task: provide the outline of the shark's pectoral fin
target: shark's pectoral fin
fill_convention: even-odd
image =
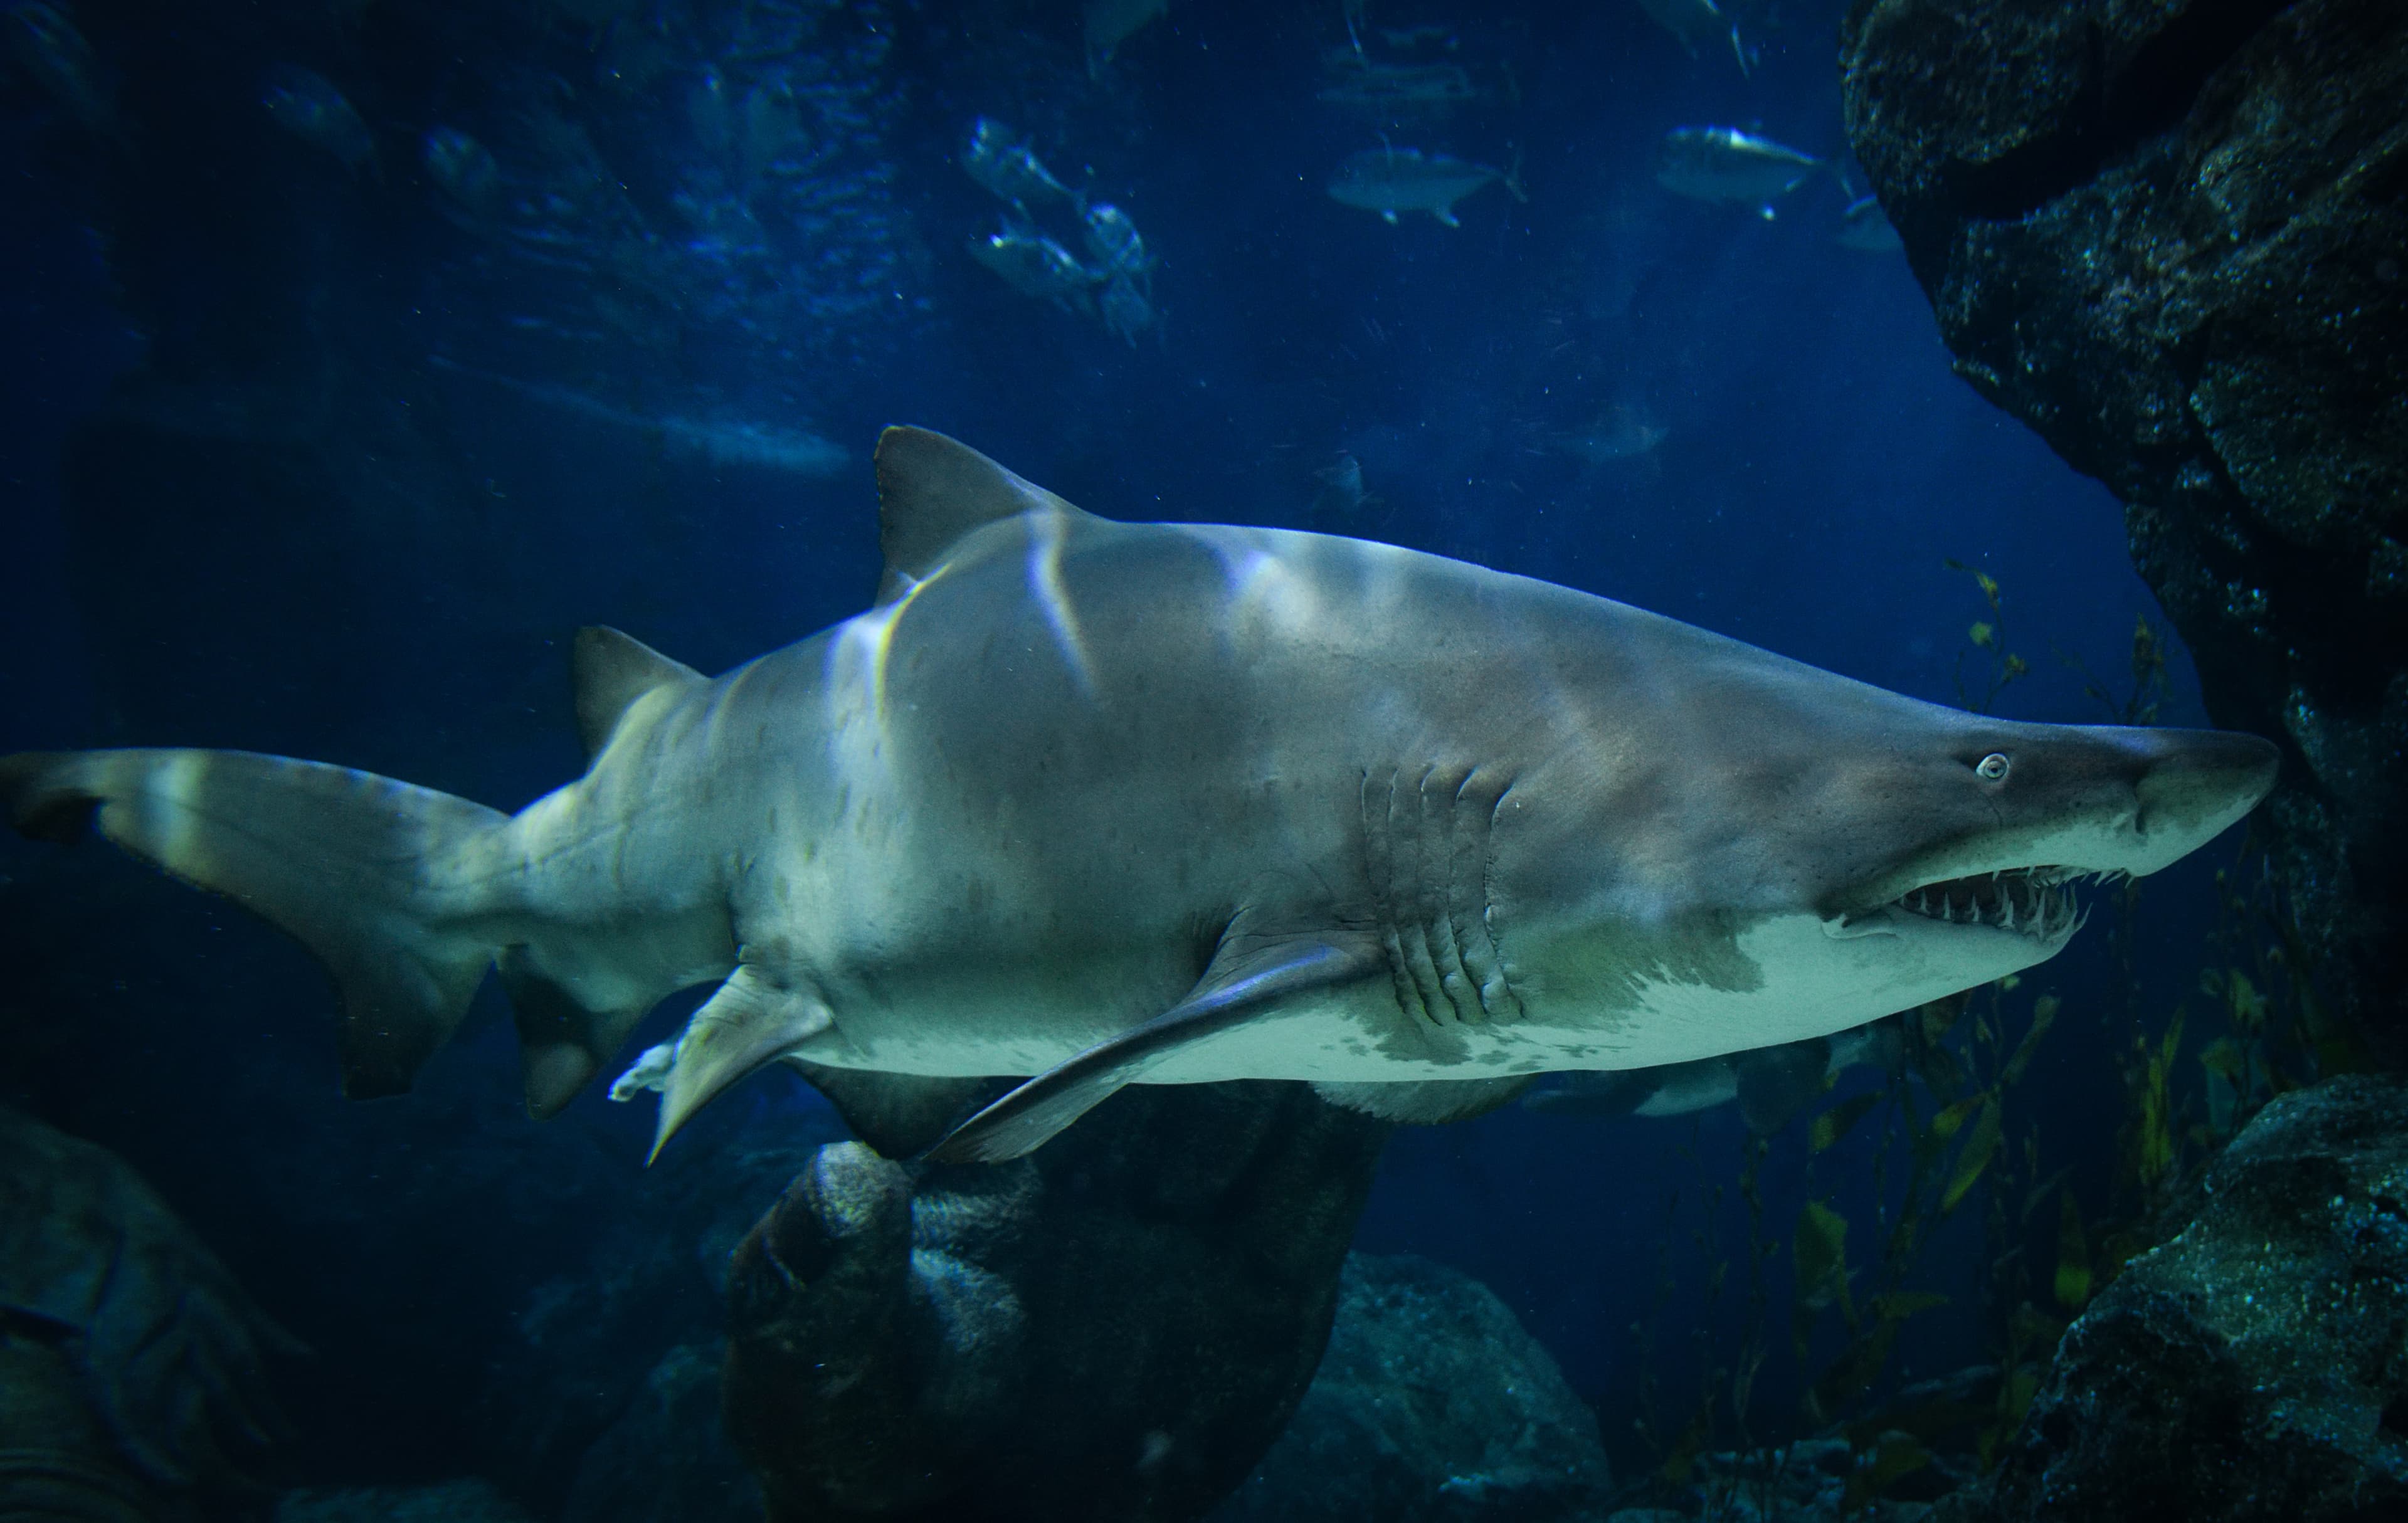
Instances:
[[[1397,1122],[1418,1125],[1432,1125],[1477,1117],[1509,1103],[1528,1088],[1537,1075],[1508,1075],[1482,1079],[1360,1083],[1319,1082],[1313,1085],[1317,1094],[1329,1103]]]
[[[1096,1046],[1023,1084],[962,1124],[925,1156],[932,1162],[1005,1161],[1026,1155],[1176,1050],[1226,1031],[1285,996],[1346,983],[1383,970],[1385,963],[1375,942],[1338,939],[1287,940],[1240,952],[1226,939],[1191,994],[1160,1016]]]
[[[888,1159],[913,1157],[944,1138],[955,1125],[1012,1083],[989,1077],[934,1077],[832,1067],[790,1055],[782,1060],[801,1074],[829,1101],[857,1138]]]
[[[589,761],[603,750],[626,711],[644,696],[661,687],[698,684],[707,681],[700,673],[656,652],[616,629],[596,625],[579,630],[572,651],[572,684],[578,726]]]
[[[1455,213],[1451,205],[1442,205],[1432,208],[1432,214],[1437,221],[1443,225],[1452,228],[1460,226],[1459,220]]]
[[[651,1157],[656,1158],[663,1145],[700,1108],[735,1083],[833,1027],[833,1013],[824,1002],[808,991],[780,985],[751,965],[743,965],[693,1014],[679,1041],[666,1078]]]

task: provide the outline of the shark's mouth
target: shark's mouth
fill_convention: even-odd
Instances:
[[[1946,924],[2016,933],[2042,941],[2057,941],[2071,934],[2087,917],[2075,891],[2083,879],[2116,876],[2051,866],[1998,870],[1925,884],[1891,900],[1885,908]]]

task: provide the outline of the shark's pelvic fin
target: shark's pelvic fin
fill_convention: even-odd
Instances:
[[[624,633],[606,626],[589,626],[579,630],[572,651],[572,677],[577,724],[589,761],[602,752],[628,709],[647,694],[664,686],[699,684],[706,681],[702,674],[654,651]]]
[[[1506,1105],[1521,1096],[1538,1077],[1534,1074],[1473,1079],[1358,1083],[1317,1082],[1315,1091],[1326,1102],[1388,1120],[1415,1125],[1432,1125],[1477,1117]]]
[[[894,426],[882,433],[875,458],[880,497],[881,547],[886,562],[877,601],[890,602],[937,569],[960,539],[984,525],[1037,509],[1076,515],[1082,511],[1055,495],[1015,475],[980,453],[946,436],[916,427]]]
[[[330,970],[339,990],[344,1091],[356,1099],[399,1094],[457,1025],[500,948],[491,939],[487,882],[478,858],[509,817],[465,799],[349,769],[249,753],[191,750],[122,750],[69,754],[27,754],[0,758],[0,802],[25,834],[67,841],[89,823],[109,841],[188,883],[229,896],[304,942]]]
[[[1227,938],[1193,991],[1162,1015],[1096,1046],[1018,1086],[963,1123],[925,1156],[928,1162],[1000,1162],[1025,1156],[1184,1044],[1209,1039],[1255,1015],[1264,1006],[1291,994],[1354,981],[1385,970],[1384,960],[1374,943],[1335,940],[1290,940],[1239,954]]]
[[[808,991],[781,986],[750,965],[741,965],[692,1016],[680,1039],[665,1085],[653,1145],[648,1162],[702,1106],[742,1078],[832,1028],[834,1015],[823,1001]]]

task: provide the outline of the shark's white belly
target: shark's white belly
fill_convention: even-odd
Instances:
[[[1627,1007],[1603,1014],[1548,999],[1542,987],[1527,991],[1528,1013],[1515,1021],[1438,1025],[1400,1014],[1383,978],[1291,999],[1212,1037],[1182,1044],[1146,1070],[1138,1082],[1177,1084],[1269,1079],[1367,1083],[1478,1079],[1565,1070],[1653,1068],[1836,1033],[2029,966],[2045,955],[2041,943],[2001,934],[1993,949],[1951,942],[1949,956],[1901,955],[1892,937],[1835,940],[1811,916],[1770,919],[1739,936],[1739,952],[1761,973],[1757,986],[1743,990],[1672,982],[1647,984]],[[838,1014],[838,1029],[802,1056],[832,1066],[933,1075],[1033,1075],[1064,1062],[1114,1033],[1065,1018],[1060,1006],[1028,1007],[1025,988],[957,986],[948,999],[869,1016]]]

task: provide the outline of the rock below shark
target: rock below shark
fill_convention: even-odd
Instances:
[[[85,824],[181,879],[234,896],[313,948],[339,985],[347,1090],[366,1097],[405,1089],[496,967],[516,1011],[531,1110],[558,1111],[664,996],[718,980],[657,1070],[663,1139],[726,1085],[781,1057],[810,1073],[875,1144],[932,1140],[997,1075],[1036,1075],[950,1130],[936,1152],[949,1161],[1019,1157],[1125,1085],[1285,1077],[1398,1119],[1438,1119],[1498,1104],[1538,1071],[1651,1067],[1817,1037],[2031,966],[2060,950],[2079,924],[2076,879],[2159,869],[2239,820],[2272,783],[2274,748],[2230,733],[2014,724],[1909,699],[1600,597],[1375,542],[1240,526],[1119,524],[1087,514],[942,435],[897,427],[877,451],[885,578],[867,612],[711,680],[606,629],[579,639],[578,709],[590,770],[514,815],[355,770],[244,753],[150,749],[0,758],[0,799],[29,834],[71,837]]]

